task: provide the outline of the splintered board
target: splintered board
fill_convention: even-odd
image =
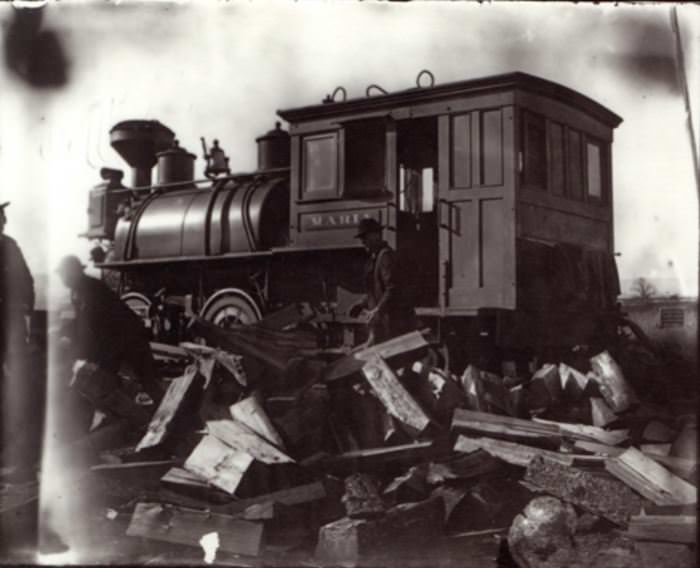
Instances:
[[[697,515],[650,515],[643,513],[630,518],[627,535],[638,540],[645,540],[692,544],[697,542]]]
[[[367,381],[389,414],[417,433],[422,432],[430,422],[429,418],[400,382],[396,376],[383,359],[376,354],[364,365],[362,369]]]
[[[674,474],[635,448],[630,448],[618,456],[605,460],[605,467],[611,473],[645,497],[658,505],[680,505],[697,503],[697,488]]]
[[[200,442],[187,459],[184,465],[185,469],[198,476],[205,479],[213,485],[222,489],[232,495],[240,484],[253,461],[253,457],[244,451],[231,448],[214,436],[208,434]]]
[[[262,406],[259,400],[256,396],[251,396],[234,404],[230,408],[230,413],[233,419],[245,425],[259,435],[269,442],[280,448],[284,448],[284,443]]]
[[[292,463],[294,460],[245,425],[232,420],[207,421],[207,428],[209,433],[223,442],[231,448],[248,453],[255,459],[267,464],[284,463]]]
[[[389,340],[380,344],[368,348],[342,358],[332,364],[324,374],[324,380],[329,382],[344,378],[360,371],[367,361],[376,356],[386,360],[396,356],[418,350],[427,347],[428,343],[422,334],[418,331],[414,331]]]
[[[484,437],[476,438],[460,435],[454,445],[454,450],[458,452],[471,453],[481,449],[509,464],[523,467],[527,467],[533,459],[539,456],[545,457],[560,464],[570,466],[576,463],[592,465],[601,464],[604,459],[597,456],[593,456],[577,454],[568,454],[551,451],[512,442]]]
[[[461,432],[476,432],[488,435],[495,435],[508,438],[540,440],[541,441],[560,441],[561,435],[559,427],[555,424],[549,424],[488,413],[461,409],[456,409],[453,416],[451,429]]]
[[[163,441],[174,418],[193,382],[197,374],[197,368],[194,366],[190,366],[186,370],[183,376],[172,380],[166,393],[151,420],[146,433],[137,446],[136,451],[155,446],[159,444]]]
[[[260,523],[236,519],[230,516],[182,509],[158,503],[141,502],[137,504],[126,532],[127,536],[147,538],[172,543],[200,547],[200,540],[203,536],[214,532],[219,535],[219,549],[231,553],[252,556],[258,555],[261,548],[264,526]]]

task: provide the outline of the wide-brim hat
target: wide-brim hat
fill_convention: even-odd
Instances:
[[[368,233],[381,232],[383,229],[382,225],[376,220],[372,218],[363,218],[358,225],[358,232],[354,238],[358,238],[362,237]]]
[[[58,265],[56,269],[56,273],[69,273],[73,271],[78,271],[82,272],[85,266],[76,255],[68,255],[63,258]]]

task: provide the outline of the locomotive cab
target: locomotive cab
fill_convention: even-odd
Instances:
[[[622,119],[599,104],[566,87],[521,72],[487,78],[282,111],[278,114],[291,124],[290,243],[293,248],[353,247],[353,230],[362,217],[375,217],[385,228],[385,238],[412,267],[403,274],[415,291],[417,312],[437,328],[467,325],[472,336],[488,336],[501,345],[538,345],[586,343],[599,332],[599,316],[611,310],[618,291],[613,256],[611,154],[613,131]]]

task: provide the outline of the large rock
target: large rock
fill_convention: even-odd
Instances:
[[[552,497],[547,496],[534,498],[525,508],[522,513],[516,516],[510,528],[508,536],[508,544],[513,558],[521,568],[561,567],[568,566],[576,556],[574,540],[573,536],[576,530],[577,516],[572,506]]]

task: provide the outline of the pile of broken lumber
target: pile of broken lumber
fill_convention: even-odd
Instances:
[[[119,473],[157,463],[163,470],[156,485],[128,500],[128,536],[200,548],[202,536],[217,532],[219,555],[258,556],[305,551],[319,565],[369,565],[391,555],[422,554],[429,546],[433,558],[449,548],[448,541],[486,534],[511,544],[517,564],[528,565],[528,550],[523,544],[523,508],[543,495],[561,504],[561,518],[577,517],[578,526],[596,527],[616,551],[610,533],[630,543],[629,565],[644,565],[651,545],[678,547],[678,555],[695,546],[696,460],[677,439],[688,434],[689,424],[636,397],[613,358],[605,352],[591,358],[589,368],[579,370],[564,364],[545,364],[528,377],[504,377],[470,366],[459,376],[434,367],[428,339],[417,331],[335,359],[316,349],[308,334],[283,319],[285,329],[274,323],[223,330],[197,320],[192,327],[208,344],[152,345],[157,358],[181,369],[179,376],[169,379],[166,393],[133,447],[112,454],[112,463],[94,466],[95,470]]]

